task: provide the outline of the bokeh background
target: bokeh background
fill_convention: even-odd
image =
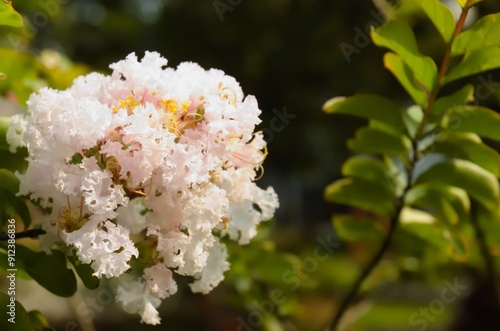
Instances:
[[[328,323],[356,275],[378,245],[380,238],[374,235],[372,240],[346,243],[336,237],[330,221],[332,214],[345,211],[345,207],[328,204],[323,199],[324,187],[340,176],[341,165],[350,154],[345,143],[364,122],[350,117],[325,115],[320,108],[331,97],[367,92],[383,94],[403,105],[411,103],[409,97],[382,64],[383,49],[377,48],[367,38],[366,31],[381,24],[384,15],[397,15],[412,24],[422,51],[436,59],[443,55],[444,47],[432,25],[418,12],[397,10],[397,1],[391,1],[396,7],[389,11],[384,1],[356,0],[94,0],[15,0],[12,5],[24,15],[28,26],[22,29],[3,28],[0,32],[1,46],[33,54],[48,68],[58,67],[62,76],[56,79],[40,68],[37,84],[24,82],[31,87],[69,78],[77,72],[92,70],[109,72],[108,65],[134,52],[141,57],[146,50],[160,52],[174,67],[184,61],[194,61],[206,68],[219,68],[239,81],[245,93],[257,96],[262,113],[262,127],[269,144],[269,152],[260,186],[274,186],[280,198],[281,206],[274,221],[264,224],[258,237],[247,247],[231,247],[233,268],[227,273],[226,281],[208,296],[192,295],[181,279],[179,292],[161,305],[162,326],[154,327],[140,325],[138,316],[125,314],[111,303],[112,294],[104,284],[101,292],[83,292],[70,301],[48,296],[31,284],[21,282],[19,287],[26,298],[18,298],[28,309],[32,307],[43,311],[57,330],[92,330],[86,321],[92,321],[96,330],[322,330]],[[408,237],[396,241],[388,257],[367,281],[359,302],[348,316],[354,322],[348,330],[459,330],[466,311],[490,309],[473,283],[474,273],[459,261],[439,252],[439,247],[427,247],[422,241],[418,255],[409,248]],[[411,315],[440,298],[442,289],[455,281],[463,285],[455,299],[441,307],[437,305],[429,317],[419,324],[410,322]],[[477,17],[500,11],[499,1],[487,0],[476,6],[473,14]],[[500,95],[493,93],[480,102],[499,110]],[[15,100],[11,91],[0,88],[4,99]],[[499,72],[492,72],[491,81],[500,83]],[[478,86],[477,76],[466,80]],[[328,259],[317,258],[318,248]]]

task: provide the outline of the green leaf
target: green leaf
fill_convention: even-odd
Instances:
[[[463,8],[465,8],[467,4],[468,0],[456,0],[459,5]],[[471,6],[472,6],[481,1],[484,1],[482,0],[473,0],[471,4]]]
[[[473,75],[493,69],[500,68],[500,48],[489,48],[475,51],[471,53],[467,53],[459,64],[452,69],[445,77],[443,83],[447,84],[458,79]]]
[[[28,274],[44,288],[56,295],[64,297],[71,297],[76,291],[77,285],[75,275],[73,271],[67,268],[65,255],[61,251],[53,250],[51,256],[43,252],[35,252],[22,245],[18,245],[16,248],[16,253],[18,257],[23,259],[25,268]]]
[[[371,128],[365,127],[357,131],[354,139],[350,139],[347,144],[350,149],[356,152],[363,153],[385,153],[395,155],[407,159],[411,148],[411,142],[408,137],[402,135],[398,136],[390,134],[386,132]]]
[[[285,272],[292,272],[292,274],[298,274],[300,270],[301,263],[297,256],[290,254],[265,254],[259,257],[258,266],[254,273],[255,277],[267,283],[276,284],[280,284],[283,282],[282,277]]]
[[[333,113],[346,114],[376,120],[384,123],[397,130],[397,132],[402,132],[403,125],[401,109],[391,100],[381,96],[372,94],[360,94],[347,98],[343,97],[338,97],[330,99],[324,104],[323,109],[326,113]]]
[[[19,191],[19,187],[20,183],[18,178],[10,171],[6,169],[0,169],[0,188],[2,188],[8,191],[13,194],[15,194]]]
[[[450,131],[461,132],[470,132],[475,133],[481,137],[497,141],[500,141],[500,114],[486,107],[470,106],[465,105],[463,106],[459,106],[450,110],[442,120],[442,127]]]
[[[24,23],[23,24],[23,19],[21,15],[17,12],[16,12],[12,6],[11,1],[0,1],[0,26],[3,25],[17,27],[22,27]]]
[[[451,53],[452,56],[458,55],[486,48],[495,47],[500,46],[500,13],[494,13],[496,14],[487,15],[478,20],[473,26],[459,35],[453,43]]]
[[[411,234],[432,245],[442,251],[447,252],[451,252],[451,246],[449,240],[445,237],[445,233],[435,217],[426,212],[420,210],[407,207],[404,207],[400,214],[399,222],[400,224],[399,229],[403,231]]]
[[[448,185],[460,188],[464,190],[473,198],[488,208],[494,208],[497,204],[499,192],[498,182],[495,176],[486,170],[475,164],[465,160],[454,159],[441,162],[436,164],[420,175],[415,181],[415,185],[423,183],[432,183]]]
[[[12,268],[9,264],[7,242],[4,241],[2,245],[0,245],[0,269],[6,270]],[[16,277],[19,278],[27,280],[31,280],[32,279],[25,270],[24,265],[24,263],[22,259],[16,259],[15,261]]]
[[[44,330],[42,331],[51,330],[55,330],[51,328],[50,327],[46,318],[40,311],[33,310],[28,313],[32,324],[35,328],[37,330]]]
[[[373,157],[366,155],[359,155],[353,157],[349,159],[343,164],[342,169],[342,174],[347,177],[354,177],[380,184],[382,186],[387,186],[388,184],[386,177],[388,170],[383,162]]]
[[[82,263],[77,257],[73,256],[68,256],[69,261],[71,262],[75,269],[78,275],[84,284],[88,289],[96,289],[99,285],[99,279],[93,275],[94,271],[90,265],[91,264],[86,264]]]
[[[423,108],[425,108],[428,101],[428,97],[425,91],[419,86],[417,81],[415,78],[414,73],[411,69],[403,60],[400,56],[394,53],[389,52],[384,55],[384,66],[397,78],[400,83],[405,89],[414,101]]]
[[[325,190],[324,194],[326,201],[347,205],[368,211],[378,215],[389,217],[394,213],[394,207],[393,200],[394,198],[387,188],[376,183],[357,178],[344,178],[329,185]]]
[[[474,85],[468,84],[459,90],[449,95],[444,96],[437,99],[433,106],[431,110],[431,116],[428,122],[435,123],[440,122],[442,118],[448,110],[454,107],[468,103],[474,101]]]
[[[0,330],[17,331],[35,331],[32,324],[29,316],[27,312],[23,306],[16,299],[15,302],[14,315],[9,315],[10,307],[7,306],[11,304],[11,298],[15,298],[14,296],[10,296],[4,293],[0,293],[0,307],[2,307],[1,311],[3,312],[2,316],[0,319]],[[13,317],[16,317],[11,321],[16,321],[13,323],[8,320]]]
[[[387,48],[399,55],[412,71],[418,83],[428,91],[433,91],[437,81],[437,67],[434,61],[429,57],[423,55],[419,52],[415,37],[413,32],[408,24],[393,20],[372,31],[372,40],[376,45]]]
[[[438,0],[414,0],[423,10],[435,26],[443,38],[446,43],[452,38],[454,32],[455,26],[455,22],[453,14],[448,7],[447,7]]]
[[[2,201],[2,204],[0,204],[0,222],[4,221],[11,218],[15,218],[17,220],[20,218],[22,221],[25,229],[27,229],[31,223],[31,218],[29,210],[25,203],[21,198],[16,196],[12,193],[6,189],[0,188],[0,201]]]
[[[424,114],[421,107],[417,105],[413,105],[408,108],[404,111],[403,120],[404,118],[405,125],[410,136],[410,137],[415,138],[416,135],[424,116]]]
[[[0,149],[5,150],[9,150],[9,144],[7,143],[6,136],[7,131],[9,127],[11,121],[10,117],[0,117]]]
[[[414,186],[409,190],[405,196],[405,203],[409,206],[427,210],[432,212],[432,215],[437,218],[451,224],[457,224],[462,219],[466,218],[470,210],[470,201],[466,192],[462,189],[455,187],[439,184],[427,183]]]
[[[497,177],[500,177],[500,154],[492,148],[484,144],[476,134],[470,133],[447,132],[442,134],[445,138],[434,144],[434,153],[440,153],[452,158],[457,158],[470,161],[489,171]]]
[[[371,219],[361,218],[351,215],[334,215],[332,219],[333,225],[339,237],[347,241],[373,240],[378,241],[384,238],[384,232],[379,223]]]

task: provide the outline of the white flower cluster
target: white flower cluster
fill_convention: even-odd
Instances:
[[[167,60],[154,52],[147,52],[141,61],[132,53],[124,60],[111,65],[113,72],[111,76],[94,73],[76,79],[69,89],[62,91],[45,88],[30,97],[27,116],[13,118],[7,137],[13,151],[25,145],[29,152],[29,166],[24,174],[18,174],[21,181],[20,194],[28,196],[48,211],[42,226],[49,233],[40,240],[45,249],[58,245],[69,247],[83,263],[91,264],[97,277],[122,278],[132,263],[140,274],[132,280],[118,282],[116,298],[128,312],[139,313],[145,323],[158,324],[160,320],[156,309],[162,300],[178,290],[172,273],[194,276],[193,292],[208,293],[224,279],[223,273],[229,268],[226,247],[220,240],[224,235],[245,245],[255,235],[258,223],[272,217],[279,203],[273,188],[262,190],[253,183],[260,171],[266,154],[266,144],[261,133],[254,133],[260,111],[253,95],[245,97],[237,81],[218,70],[205,70],[195,63],[182,63],[176,69],[166,68]]]

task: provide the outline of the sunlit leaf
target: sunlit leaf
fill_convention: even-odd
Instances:
[[[424,108],[426,107],[428,101],[428,97],[426,93],[418,84],[415,78],[414,73],[410,68],[403,60],[400,56],[394,53],[389,52],[384,55],[384,66],[395,76],[411,97],[417,104]]]
[[[345,214],[347,215],[334,215],[332,219],[333,225],[339,237],[347,241],[372,240],[378,241],[384,237],[384,232],[379,223],[371,219],[362,218],[351,215]]]
[[[23,19],[21,15],[17,12],[14,9],[10,0],[7,1],[3,0],[5,1],[0,1],[0,26],[3,25],[16,27],[20,27],[23,26]]]
[[[53,330],[55,329],[51,329],[45,316],[39,311],[33,310],[28,313],[32,324],[35,328],[37,330],[42,330],[44,331]]]
[[[328,100],[323,106],[323,110],[328,113],[335,113],[346,114],[376,120],[388,125],[400,132],[404,129],[403,126],[401,109],[391,100],[381,96],[370,94],[361,94],[346,98],[344,97],[339,97]]]
[[[433,215],[437,218],[453,224],[458,223],[460,219],[465,217],[470,212],[470,201],[466,192],[462,189],[455,187],[439,184],[427,183],[414,186],[409,190],[405,196],[405,203],[410,206],[431,211]]]
[[[468,0],[456,0],[459,5],[463,8],[465,8],[467,4]],[[474,0],[471,2],[471,6],[479,2],[484,1],[482,0]]]
[[[469,161],[457,159],[451,159],[436,164],[420,175],[416,180],[415,184],[430,183],[444,184],[460,188],[464,190],[473,198],[488,208],[494,208],[497,204],[499,189],[498,182],[495,176],[486,170],[475,164]]]
[[[0,319],[0,330],[11,331],[35,331],[32,325],[29,315],[25,309],[15,298],[15,296],[10,296],[4,293],[0,293],[0,304],[2,313],[2,317]],[[13,315],[9,314],[11,310],[11,298],[15,299],[14,303],[15,308],[13,308]],[[10,321],[8,319],[13,317],[15,318]]]
[[[373,157],[365,155],[359,155],[353,157],[349,159],[343,164],[342,169],[342,174],[347,177],[354,177],[380,184],[382,186],[388,186],[387,175],[388,170],[383,162]]]
[[[10,171],[6,169],[0,169],[0,188],[2,188],[8,191],[13,194],[15,194],[19,191],[19,187],[20,183],[18,178]]]
[[[421,107],[417,105],[413,105],[405,110],[403,116],[404,121],[408,132],[409,132],[410,137],[414,138],[416,136],[424,115]]]
[[[500,67],[500,49],[495,47],[496,48],[491,48],[478,50],[471,53],[467,53],[459,64],[454,67],[444,78],[444,84],[472,75],[478,74],[486,71],[495,69]]]
[[[400,214],[399,222],[400,224],[399,229],[413,235],[443,251],[451,251],[451,246],[449,240],[445,237],[445,233],[435,217],[428,213],[423,211],[407,207],[404,207]]]
[[[470,161],[482,167],[498,177],[500,176],[500,156],[497,151],[483,143],[479,137],[476,134],[470,133],[446,132],[441,135],[445,137],[444,138],[435,143],[433,152],[444,154],[452,158],[458,158]]]
[[[443,38],[445,42],[448,42],[451,38],[453,34],[455,26],[455,22],[454,17],[450,9],[443,4],[438,0],[414,0],[424,11],[429,18],[435,26]]]
[[[376,183],[356,178],[344,178],[329,185],[325,190],[324,194],[327,201],[347,205],[358,208],[383,216],[390,217],[394,211],[393,196],[387,189],[387,188]]]
[[[378,130],[371,128],[365,127],[360,129],[356,133],[355,138],[348,141],[348,147],[355,152],[364,153],[387,153],[393,155],[401,156],[403,158],[407,158],[409,151],[411,148],[411,142],[408,137],[402,135],[398,136],[394,135]]]
[[[458,106],[449,111],[443,119],[442,124],[443,127],[450,131],[461,132],[472,132],[482,137],[497,141],[500,141],[500,114],[497,113],[489,108],[476,106]]]
[[[392,20],[372,32],[372,40],[376,45],[387,48],[399,55],[412,71],[418,83],[428,91],[433,91],[434,87],[437,82],[437,67],[434,61],[429,57],[423,55],[419,52],[415,37],[413,32],[408,24],[394,20]]]
[[[452,47],[451,54],[456,55],[491,47],[500,46],[500,13],[494,13],[496,14],[487,15],[478,20],[472,27],[467,30],[462,32],[454,41]]]
[[[468,84],[459,90],[449,95],[443,96],[436,100],[432,108],[431,112],[431,116],[429,122],[439,122],[446,112],[451,108],[471,102],[474,100],[474,85]]]

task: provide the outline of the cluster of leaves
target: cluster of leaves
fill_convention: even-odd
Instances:
[[[25,200],[15,195],[19,190],[19,179],[14,175],[15,171],[24,172],[26,165],[27,149],[20,149],[15,153],[10,153],[6,138],[6,133],[10,121],[10,117],[0,117],[0,201],[0,228],[3,232],[0,239],[0,270],[16,269],[15,276],[27,280],[34,280],[47,290],[59,296],[70,297],[75,293],[77,286],[75,272],[79,275],[86,287],[93,289],[98,286],[98,279],[93,276],[91,266],[81,264],[77,259],[60,251],[52,251],[52,255],[30,249],[28,240],[23,246],[21,237],[44,233],[32,227],[30,211]],[[59,53],[48,50],[37,56],[0,47],[0,94],[6,97],[11,108],[18,104],[21,110],[31,93],[43,86],[50,86],[56,88],[66,88],[75,77],[88,71],[86,67],[73,64]],[[15,323],[8,322],[8,314],[0,319],[0,330],[52,330],[44,316],[38,311],[27,312],[17,300]],[[19,27],[23,25],[22,16],[15,11],[9,1],[0,1],[0,25]],[[16,239],[15,252],[9,244],[9,236],[5,233],[10,219],[16,220]],[[10,295],[0,292],[0,305],[5,308],[10,301]],[[13,265],[9,264],[9,255],[14,257]]]
[[[446,51],[439,66],[433,59],[420,52],[411,26],[404,21],[393,19],[370,33],[375,45],[389,49],[383,58],[384,65],[396,78],[415,103],[406,109],[383,96],[368,94],[334,98],[325,103],[323,111],[333,114],[346,114],[368,119],[368,125],[358,130],[354,138],[348,141],[348,147],[357,154],[343,163],[342,174],[346,177],[329,185],[324,192],[328,201],[354,207],[354,212],[333,216],[333,225],[344,240],[355,241],[376,237],[385,237],[381,250],[370,267],[374,267],[384,253],[393,237],[418,238],[418,247],[429,247],[438,254],[476,266],[479,254],[483,254],[490,277],[494,277],[490,255],[494,245],[500,244],[499,196],[500,154],[482,140],[500,142],[500,115],[492,109],[480,106],[474,95],[475,86],[466,85],[449,94],[443,95],[442,88],[467,76],[475,75],[500,67],[500,13],[487,15],[462,32],[468,11],[479,0],[458,0],[463,12],[456,23],[451,11],[438,0],[413,0],[409,2],[420,7],[435,27],[444,43]],[[419,256],[425,249],[415,249],[412,254]]]

